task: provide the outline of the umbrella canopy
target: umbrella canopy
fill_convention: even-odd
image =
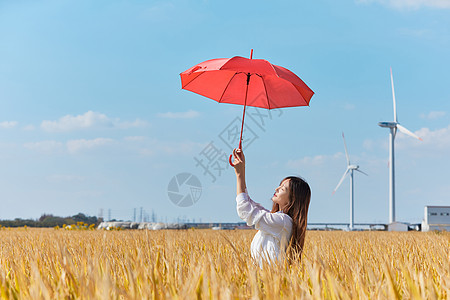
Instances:
[[[182,84],[182,88],[194,92],[222,103],[229,103],[271,109],[286,107],[305,106],[309,105],[310,100],[314,93],[297,75],[285,68],[272,64],[265,60],[261,59],[249,59],[237,56],[236,57],[225,59],[214,59],[206,61],[196,65],[180,74]],[[250,76],[247,94],[247,81]]]
[[[308,106],[311,98],[314,93],[297,75],[285,68],[272,64],[265,60],[261,59],[252,59],[253,48],[249,59],[238,56],[231,58],[212,59],[196,65],[181,73],[182,88],[194,92],[222,103],[227,103],[244,105],[239,145],[239,149],[242,149],[242,134],[243,130],[246,106],[250,106],[271,109],[286,107],[304,106]],[[229,163],[233,166],[230,154]]]

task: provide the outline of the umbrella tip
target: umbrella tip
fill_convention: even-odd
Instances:
[[[253,53],[253,49],[251,49],[250,59],[252,59]]]

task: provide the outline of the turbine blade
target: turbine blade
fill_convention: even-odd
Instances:
[[[355,170],[367,176],[370,176],[368,174],[358,169]]]
[[[396,105],[395,93],[394,89],[394,85],[392,71],[392,67],[390,67],[391,83],[393,99],[394,118],[394,122],[397,122],[397,118]]]
[[[348,174],[349,169],[347,168],[340,180],[338,184],[334,190],[333,193],[334,194],[337,190],[344,180],[346,175]]]
[[[402,125],[398,124],[396,126],[400,132],[404,133],[410,136],[420,140],[421,142],[422,140],[422,139],[404,127]]]
[[[344,141],[345,151],[347,162],[348,165],[350,165],[350,162],[348,152],[345,138],[344,133],[342,133],[343,141]]]

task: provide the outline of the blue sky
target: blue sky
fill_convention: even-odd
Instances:
[[[68,216],[81,212],[96,216],[102,208],[105,218],[110,208],[112,218],[132,219],[134,208],[142,207],[148,213],[154,212],[159,220],[189,219],[199,221],[239,221],[235,208],[235,172],[229,168],[215,174],[215,181],[194,162],[211,142],[219,150],[229,153],[229,148],[219,136],[242,112],[242,107],[222,104],[181,89],[179,73],[200,62],[213,58],[247,56],[254,48],[254,58],[263,58],[294,71],[315,93],[309,107],[290,108],[275,112],[259,127],[256,117],[246,119],[255,140],[246,149],[248,186],[251,197],[267,207],[271,206],[270,198],[281,179],[289,175],[301,175],[313,187],[309,222],[348,222],[349,182],[347,178],[333,197],[332,192],[346,168],[341,132],[345,132],[351,160],[370,176],[355,174],[355,222],[388,222],[388,131],[377,126],[378,121],[393,121],[389,66],[393,68],[399,122],[423,138],[421,142],[399,133],[396,140],[397,220],[409,222],[421,222],[425,205],[450,205],[450,92],[448,88],[450,77],[450,0],[323,1],[225,1],[0,1],[0,219],[38,217],[43,213]],[[167,191],[170,180],[183,171],[195,175],[202,184],[201,198],[191,207],[178,207],[170,201]],[[269,113],[261,109],[252,113]]]

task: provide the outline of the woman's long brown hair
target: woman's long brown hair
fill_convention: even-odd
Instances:
[[[289,187],[289,202],[287,206],[283,211],[292,218],[293,222],[292,233],[287,250],[287,255],[288,261],[292,263],[296,259],[300,260],[304,245],[307,225],[307,218],[311,195],[311,191],[307,182],[301,178],[293,176],[290,176],[283,179],[280,184],[286,180],[290,180]],[[280,211],[279,205],[274,202],[271,213]]]

